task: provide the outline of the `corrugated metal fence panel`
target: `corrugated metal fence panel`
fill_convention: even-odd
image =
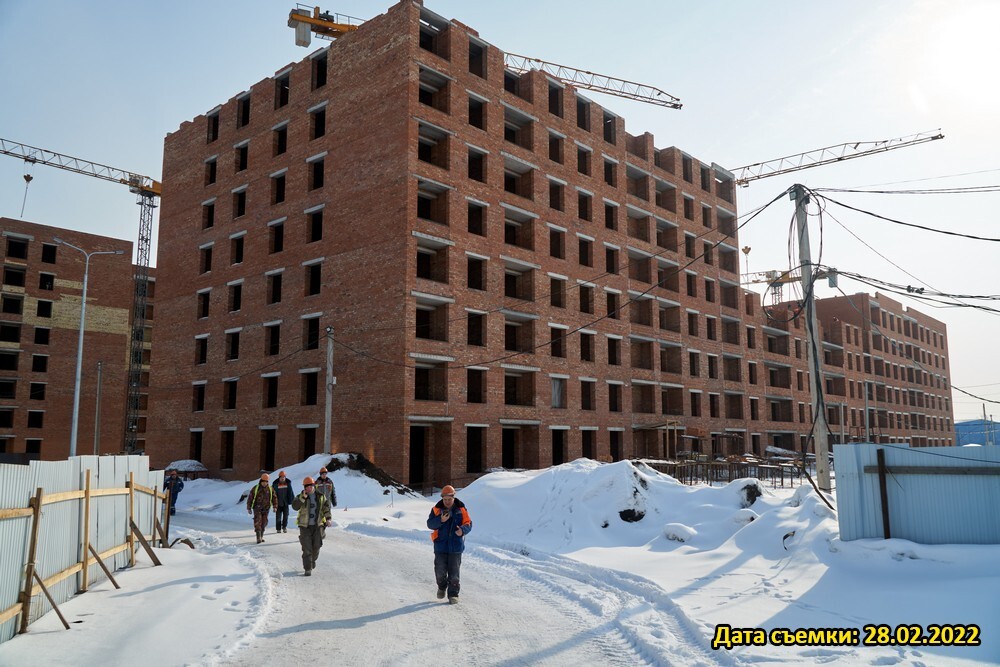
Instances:
[[[927,544],[1000,544],[1000,481],[1000,475],[938,474],[894,474],[890,473],[886,480],[891,537]],[[864,466],[877,466],[877,450],[884,449],[887,468],[904,466],[946,468],[953,467],[1000,468],[1000,447],[962,447],[911,448],[900,445],[875,444],[834,445],[838,515],[841,539],[883,538],[882,506],[877,473],[864,473]]]
[[[102,485],[100,477],[100,470],[103,458],[90,455],[80,457],[81,462],[80,481],[81,489],[86,487],[86,470],[91,470],[91,478],[90,483],[92,491],[102,488],[109,488],[115,486],[113,479],[106,480]],[[101,550],[100,541],[99,519],[102,505],[115,502],[116,496],[92,496],[90,503],[90,528],[89,541],[100,554]],[[100,567],[90,555],[90,565],[88,569],[88,588],[107,579]],[[87,545],[83,543],[83,534],[81,531],[80,546],[80,560],[87,551]],[[85,510],[82,504],[81,513]],[[112,457],[103,457],[107,459]]]
[[[66,461],[35,461],[28,466],[0,465],[0,509],[25,509],[38,487],[46,494],[83,490],[86,484],[86,470],[91,469],[91,489],[124,488],[133,472],[135,484],[159,490],[163,483],[163,471],[149,471],[148,458],[141,456],[82,456]],[[82,560],[86,546],[83,541],[84,502],[82,498],[47,504],[42,507],[35,567],[42,580],[74,566]],[[32,523],[29,517],[0,520],[0,612],[15,604],[23,587]],[[91,497],[90,542],[99,553],[124,543],[129,535],[129,495]],[[135,521],[145,536],[153,536],[154,499],[145,493],[135,493]],[[79,591],[81,574],[76,573],[48,587],[57,605],[69,599]],[[32,623],[52,609],[43,594],[32,598],[30,619]],[[9,639],[16,633],[21,619],[16,617],[0,625],[0,643]],[[129,553],[127,548],[105,562],[115,571],[129,565]],[[93,584],[106,579],[100,567],[95,564],[89,568],[89,581]]]
[[[17,603],[20,592],[23,588],[23,576],[31,530],[31,516],[0,520],[0,611],[5,610]],[[0,464],[0,509],[19,509],[28,507],[28,501],[32,493],[28,466]],[[0,643],[12,638],[18,629],[19,617],[14,618],[0,625]]]
[[[69,567],[78,562],[77,550],[79,542],[80,506],[78,501],[64,501],[43,505],[41,512],[36,553],[36,571],[43,580]],[[33,488],[42,488],[45,495],[79,490],[79,461],[32,461],[29,466],[31,472]],[[76,593],[76,577],[69,577],[49,587],[49,591],[57,604]],[[52,609],[46,597],[40,593],[32,598],[30,622],[33,622]]]

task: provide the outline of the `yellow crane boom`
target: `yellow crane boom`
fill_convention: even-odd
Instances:
[[[574,87],[673,109],[679,109],[683,106],[678,98],[652,86],[607,75],[592,72],[517,54],[504,53],[505,66],[512,71],[522,73],[532,70],[543,71],[551,77]],[[295,29],[296,45],[309,47],[312,33],[321,38],[332,40],[358,29],[363,20],[340,14],[323,13],[319,7],[308,8],[300,4],[289,13],[288,26]]]

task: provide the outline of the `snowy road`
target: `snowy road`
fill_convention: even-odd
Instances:
[[[297,535],[268,533],[264,544],[255,545],[249,524],[241,526],[214,518],[188,514],[176,522],[214,547],[249,551],[261,575],[260,598],[244,638],[224,652],[219,664],[252,666],[321,658],[334,664],[367,665],[431,665],[446,659],[462,665],[688,665],[729,663],[731,654],[710,651],[678,609],[660,589],[640,579],[546,555],[526,555],[498,548],[469,545],[463,564],[461,603],[455,607],[436,600],[432,569],[432,549],[429,539],[365,523],[330,529],[313,577],[303,577]]]

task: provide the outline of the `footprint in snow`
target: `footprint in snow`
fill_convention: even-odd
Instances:
[[[195,589],[200,588],[201,584],[199,583],[192,583],[190,587],[190,588]]]
[[[205,600],[213,601],[217,599],[214,595],[205,595],[200,596],[200,597]]]
[[[220,595],[228,591],[233,587],[230,586],[226,586],[218,588],[213,592],[217,595]]]

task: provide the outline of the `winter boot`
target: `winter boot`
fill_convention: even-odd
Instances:
[[[449,603],[453,605],[458,604],[459,600],[460,599],[456,596],[450,596],[448,599]]]
[[[445,598],[446,590],[445,588],[439,588],[436,595],[437,599],[443,599]]]
[[[304,576],[311,576],[311,570],[307,569],[304,572]]]
[[[287,533],[287,528],[285,527],[286,528],[282,528],[282,532],[285,533]]]
[[[261,531],[255,531],[256,541],[258,544],[262,542]]]

